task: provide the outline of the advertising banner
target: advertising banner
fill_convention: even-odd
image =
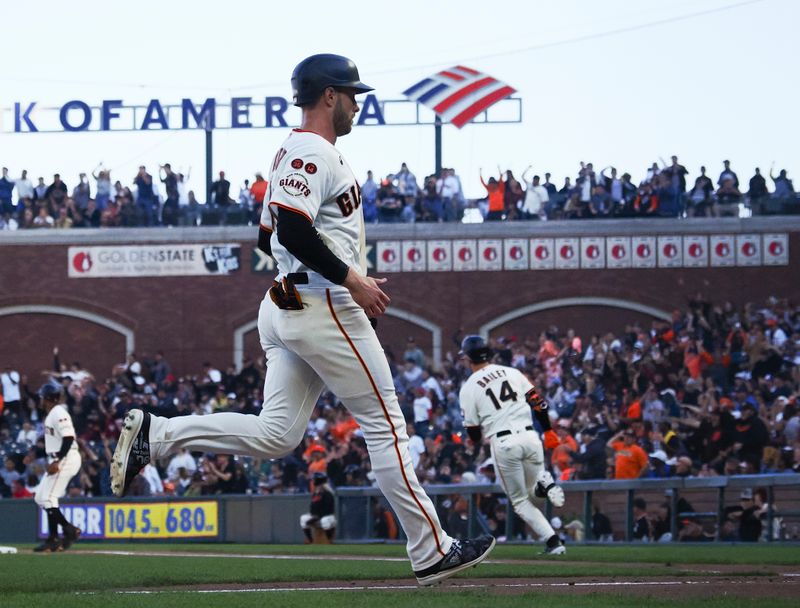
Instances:
[[[193,276],[201,276],[228,275],[238,271],[241,265],[241,247],[237,244],[167,244],[163,245],[68,247],[68,276],[72,278]]]
[[[89,504],[62,505],[62,511],[69,522],[82,530],[81,539],[129,539],[216,538],[220,534],[218,506],[217,501],[175,502],[160,502]],[[38,534],[41,539],[48,535],[47,513],[40,507],[38,521]]]

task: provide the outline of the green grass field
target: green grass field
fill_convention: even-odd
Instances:
[[[735,567],[739,576],[750,575],[772,580],[788,568],[800,572],[800,546],[703,546],[601,546],[571,547],[564,561],[537,555],[538,546],[497,546],[488,562],[453,579],[454,586],[429,589],[416,588],[403,546],[391,545],[288,546],[195,544],[95,544],[86,542],[75,545],[72,551],[51,555],[32,554],[29,546],[21,546],[17,555],[0,555],[0,605],[5,607],[46,606],[114,607],[119,606],[189,606],[196,608],[207,606],[311,606],[324,603],[324,608],[367,606],[385,608],[396,606],[474,606],[491,602],[493,608],[509,606],[631,606],[642,607],[642,598],[608,588],[587,595],[571,593],[569,587],[499,593],[489,587],[465,588],[472,578],[493,579],[498,586],[517,578],[546,581],[555,578],[593,577],[598,581],[616,581],[638,576],[661,577],[666,581],[680,581],[687,578],[723,576],[714,566]],[[647,607],[686,606],[723,607],[764,605],[764,598],[749,598],[732,592],[718,598],[686,599],[671,597],[669,586],[645,594]],[[181,586],[259,586],[294,584],[300,587],[326,582],[331,587],[353,587],[352,591],[334,589],[301,591],[254,590],[234,593],[200,593],[195,589],[175,589]],[[359,581],[389,581],[400,589],[362,590]],[[769,599],[770,608],[796,605],[796,599]],[[128,590],[147,590],[149,595],[119,593]],[[99,552],[124,551],[135,555],[111,555]],[[343,559],[341,555],[364,559]]]

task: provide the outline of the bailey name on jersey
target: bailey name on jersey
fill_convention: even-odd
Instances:
[[[484,375],[481,379],[477,380],[477,384],[482,388],[484,388],[493,381],[496,380],[507,377],[506,371],[502,368],[498,368]]]

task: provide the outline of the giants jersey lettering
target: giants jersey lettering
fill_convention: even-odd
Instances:
[[[490,364],[472,374],[463,385],[460,394],[460,402],[465,426],[481,426],[485,435],[490,436],[502,430],[518,430],[533,424],[531,409],[526,400],[525,395],[532,387],[531,382],[518,369],[494,364]]]
[[[44,423],[45,427],[45,451],[49,454],[58,452],[61,448],[63,437],[76,437],[73,423],[65,405],[56,405],[51,409],[46,418]],[[72,443],[71,450],[78,451],[77,442]]]
[[[360,188],[349,166],[335,147],[316,133],[294,129],[284,142],[273,160],[267,195],[269,199],[262,212],[261,225],[273,230],[280,207],[302,215],[311,222],[325,244],[339,259],[362,274],[366,274],[364,223]],[[272,254],[277,263],[279,275],[310,270],[294,257],[279,243],[277,232],[273,232],[270,243]]]

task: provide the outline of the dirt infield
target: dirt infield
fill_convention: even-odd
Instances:
[[[789,576],[782,574],[775,576],[725,576],[684,578],[680,580],[661,577],[599,577],[535,579],[531,578],[501,579],[494,578],[458,579],[430,588],[440,593],[480,590],[497,595],[516,595],[538,591],[547,591],[573,595],[604,594],[616,596],[643,597],[669,597],[674,599],[739,597],[748,598],[786,598],[797,597],[800,592],[800,576]],[[321,591],[331,592],[394,591],[421,589],[413,579],[361,581],[349,583],[341,581],[324,581],[308,583],[274,583],[267,585],[239,584],[227,585],[198,585],[129,590],[121,593],[145,594],[169,591],[187,591],[207,594]]]
[[[778,599],[800,597],[800,566],[769,564],[693,564],[677,561],[639,562],[631,566],[631,576],[617,574],[580,576],[505,577],[479,578],[459,577],[432,588],[437,593],[475,591],[501,596],[543,592],[571,595],[596,595],[612,597],[691,599],[750,598]],[[361,580],[352,581],[341,578],[314,582],[225,583],[207,583],[131,588],[117,592],[123,594],[154,594],[174,592],[185,592],[203,594],[231,594],[313,592],[411,591],[421,589],[414,578]],[[271,553],[247,553],[99,550],[82,550],[74,553],[110,555],[139,555],[189,558],[212,557],[223,559],[361,561],[366,557],[342,554],[318,556]],[[538,566],[560,566],[568,569],[609,566],[609,562],[564,560],[560,559],[528,561],[516,559],[488,559],[485,564],[529,565],[533,573]],[[370,561],[407,562],[405,557],[369,556]]]

